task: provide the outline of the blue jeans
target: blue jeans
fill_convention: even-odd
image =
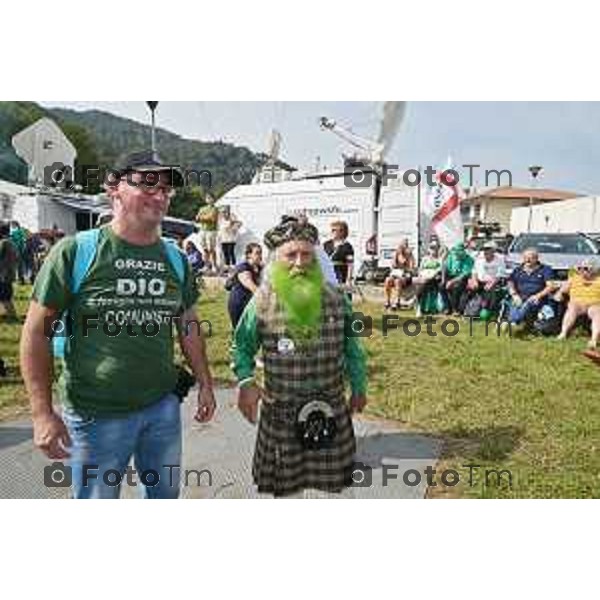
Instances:
[[[133,482],[140,488],[145,498],[158,499],[175,499],[179,496],[181,455],[181,411],[179,398],[170,392],[159,401],[146,408],[118,418],[106,418],[81,415],[68,406],[63,409],[63,417],[72,441],[71,456],[67,464],[71,467],[73,496],[80,499],[95,498],[119,498],[121,483]],[[133,456],[135,473],[128,466]]]
[[[526,300],[522,305],[518,307],[513,304],[511,304],[509,315],[509,321],[517,325],[525,321],[530,322],[534,321],[536,318],[538,313],[547,302],[545,298],[536,303],[532,300]]]

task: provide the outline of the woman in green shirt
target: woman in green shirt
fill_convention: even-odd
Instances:
[[[417,277],[412,280],[416,289],[417,301],[417,318],[424,314],[434,314],[439,312],[438,299],[441,278],[442,262],[440,255],[440,248],[439,243],[434,241],[430,245],[427,255],[422,259]]]

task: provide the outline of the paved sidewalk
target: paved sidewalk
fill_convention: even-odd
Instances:
[[[207,469],[212,476],[212,486],[207,473],[202,474],[199,486],[193,473],[182,490],[182,498],[270,498],[257,493],[251,479],[251,464],[256,428],[245,421],[235,407],[235,390],[223,389],[217,392],[218,410],[213,421],[205,426],[192,421],[193,401],[186,402],[184,412],[183,469],[200,471]],[[340,497],[347,498],[422,498],[426,491],[424,475],[420,485],[410,487],[402,482],[402,474],[412,468],[422,473],[427,466],[435,466],[441,449],[441,441],[432,438],[402,431],[393,423],[363,418],[354,420],[358,446],[357,459],[372,469],[372,485],[368,487],[356,487],[345,491],[340,495],[328,495],[310,490],[303,495],[307,498]],[[31,424],[27,422],[0,423],[0,498],[68,498],[68,488],[46,488],[43,483],[43,471],[51,462],[33,448]],[[382,486],[382,468],[384,464],[398,466],[397,470],[389,471],[398,475],[398,479],[391,479],[386,486]],[[124,485],[123,498],[138,497],[139,489]]]

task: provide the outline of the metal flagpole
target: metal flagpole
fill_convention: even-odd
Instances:
[[[421,258],[421,196],[422,178],[419,179],[419,184],[417,187],[417,246],[416,250],[417,256],[417,265],[420,264]],[[418,173],[421,174],[421,165],[418,168]]]

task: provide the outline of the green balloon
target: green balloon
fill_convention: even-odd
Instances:
[[[482,309],[479,316],[481,320],[486,321],[490,319],[492,315],[491,311],[488,309]]]

